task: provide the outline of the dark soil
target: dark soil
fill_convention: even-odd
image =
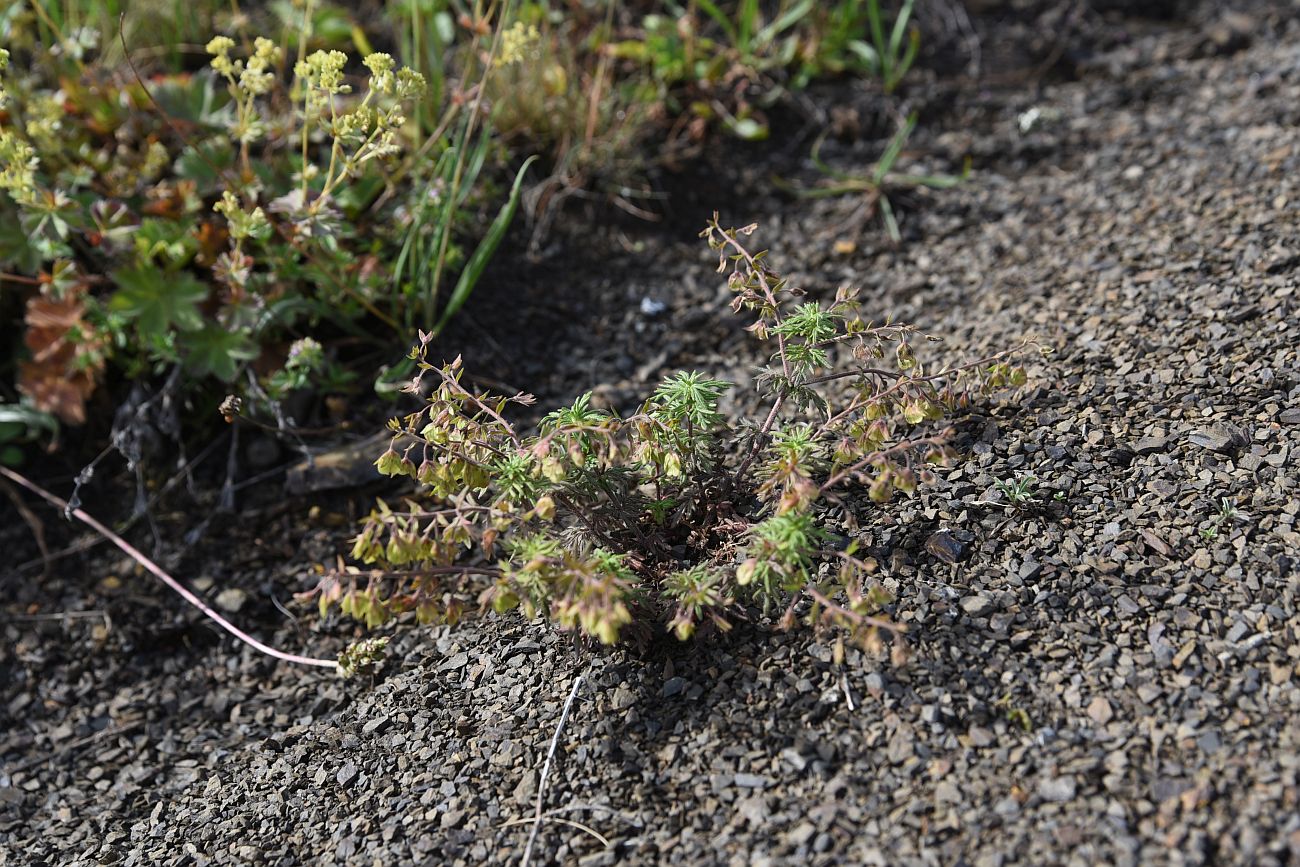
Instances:
[[[1300,860],[1300,140],[1300,3],[1266,4],[1160,4],[1160,20],[1124,18],[1122,4],[968,3],[984,62],[975,80],[959,58],[914,99],[924,118],[903,163],[908,170],[955,170],[969,153],[974,179],[956,190],[900,194],[904,243],[894,250],[853,198],[807,201],[774,193],[771,172],[808,185],[819,177],[785,151],[715,154],[656,227],[610,219],[560,224],[541,263],[502,262],[465,313],[456,346],[476,375],[560,401],[592,388],[600,402],[629,409],[664,371],[688,366],[745,382],[758,352],[733,319],[708,251],[690,236],[715,206],[735,225],[755,220],[776,264],[819,299],[845,281],[863,286],[871,308],[946,337],[935,352],[965,358],[1036,336],[1055,353],[1031,366],[1028,389],[982,406],[962,425],[961,458],[917,496],[854,511],[907,630],[911,658],[901,666],[851,650],[837,666],[826,637],[754,623],[712,642],[656,645],[643,654],[591,651],[537,622],[477,616],[453,628],[396,631],[387,668],[365,683],[275,663],[232,642],[105,546],[53,560],[45,576],[24,522],[4,499],[0,535],[10,554],[0,576],[0,864],[518,864],[540,792],[547,821],[537,837],[533,864],[1289,864]],[[357,633],[291,602],[318,564],[332,564],[374,488],[290,500],[266,483],[242,490],[230,515],[163,505],[154,515],[164,563],[270,644],[328,658]],[[850,128],[822,151],[842,171],[867,171],[882,143]],[[872,95],[849,84],[817,94],[827,116],[871,118]],[[130,481],[105,472],[91,510],[103,515],[135,495]],[[55,549],[87,538],[35,506]],[[578,675],[583,676],[546,779],[545,755]],[[997,486],[1030,476],[1033,497],[1017,506]],[[962,549],[955,565],[934,555],[945,533]],[[1044,42],[1038,23],[1083,9]],[[1023,133],[1017,118],[1033,107],[1046,119]]]

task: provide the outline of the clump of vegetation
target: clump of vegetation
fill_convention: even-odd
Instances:
[[[914,62],[921,35],[911,20],[912,0],[905,0],[892,10],[879,0],[839,0],[833,4],[799,0],[763,3],[752,0],[693,3],[604,4],[587,10],[573,5],[561,12],[540,1],[519,4],[517,39],[528,48],[488,86],[492,125],[506,144],[543,154],[549,176],[532,192],[534,244],[551,223],[560,204],[572,196],[600,195],[637,217],[655,218],[656,192],[649,180],[654,165],[678,166],[700,154],[719,135],[751,141],[768,138],[775,106],[799,110],[800,102],[789,97],[817,79],[848,74],[876,83],[885,94],[898,88]]]
[[[246,391],[250,408],[308,386],[343,388],[354,375],[357,357],[388,350],[416,326],[438,331],[469,294],[506,230],[520,198],[518,180],[496,218],[484,228],[477,217],[494,192],[464,142],[482,129],[461,90],[441,87],[432,109],[425,75],[370,47],[361,29],[337,26],[337,8],[312,0],[276,7],[280,37],[255,36],[253,19],[241,13],[227,18],[228,33],[206,41],[204,69],[150,67],[148,80],[133,60],[98,65],[115,52],[116,19],[101,33],[71,0],[54,17],[40,4],[18,4],[6,19],[10,49],[0,55],[0,282],[21,292],[24,354],[14,377],[23,402],[6,411],[6,425],[24,424],[22,435],[58,420],[75,426],[87,421],[87,401],[109,377],[185,383],[188,399],[208,388],[203,418],[227,390]],[[464,34],[466,88],[480,87],[496,68],[499,23]],[[442,174],[456,179],[441,199],[432,191]],[[453,293],[439,292],[438,281],[449,274],[456,279]],[[430,110],[438,113],[431,130],[421,125]],[[413,267],[434,279],[405,279]]]
[[[1034,475],[1024,475],[1014,480],[998,480],[993,483],[995,487],[1006,499],[1009,504],[1016,506],[1023,506],[1035,498],[1038,481]]]
[[[979,360],[930,368],[913,353],[918,343],[935,340],[906,325],[862,321],[854,291],[843,288],[829,305],[807,300],[745,241],[756,228],[724,229],[715,216],[703,233],[734,296],[734,308],[754,316],[749,330],[772,351],[755,384],[763,403],[762,413],[731,424],[718,407],[732,384],[689,370],[666,377],[635,413],[624,417],[593,407],[589,394],[547,415],[533,434],[510,422],[511,408],[532,404],[530,395],[497,396],[465,387],[461,359],[439,366],[427,361],[428,333],[411,352],[419,370],[406,390],[427,396],[419,410],[391,421],[392,444],[376,461],[381,473],[412,477],[424,494],[395,509],[381,502],[355,540],[352,556],[371,567],[326,575],[315,591],[322,613],[333,607],[372,626],[408,610],[422,622],[455,621],[474,599],[497,612],[517,609],[608,643],[661,625],[683,640],[702,630],[726,630],[748,610],[760,609],[788,627],[798,618],[843,629],[868,647],[899,631],[880,612],[888,597],[871,579],[875,563],[825,521],[826,506],[863,494],[879,505],[932,479],[930,466],[946,457],[941,420],[963,411],[974,397],[1026,381],[1013,349]]]
[[[388,639],[383,637],[373,637],[354,642],[341,651],[338,658],[338,667],[340,675],[345,678],[350,678],[359,674],[372,675],[381,666],[386,658]]]
[[[549,177],[532,192],[535,232],[543,233],[566,197],[597,188],[634,214],[649,215],[638,200],[655,197],[642,171],[649,162],[678,159],[720,128],[747,140],[768,134],[767,107],[819,76],[853,74],[875,78],[885,93],[897,88],[913,62],[918,36],[907,0],[891,11],[878,0],[655,3],[560,10],[545,2],[454,3],[443,0],[388,0],[368,22],[330,0],[296,0],[248,9],[219,0],[159,4],[148,17],[119,2],[59,1],[9,4],[0,68],[0,312],[22,323],[0,365],[4,459],[14,460],[20,444],[94,417],[88,402],[110,381],[129,381],[157,391],[165,381],[177,385],[167,404],[190,403],[204,419],[224,393],[238,392],[250,413],[262,412],[292,389],[347,390],[375,370],[366,364],[416,329],[439,333],[466,301],[517,213],[530,153],[543,153]],[[391,372],[380,392],[412,371],[408,365]]]
[[[615,56],[645,64],[655,98],[673,111],[693,119],[697,126],[717,121],[737,137],[751,140],[765,138],[770,130],[762,110],[777,101],[787,87],[798,89],[820,76],[852,73],[878,80],[886,94],[896,89],[916,58],[920,37],[916,27],[909,27],[913,0],[905,0],[891,22],[878,0],[841,0],[835,3],[820,3],[815,0],[783,0],[767,13],[758,0],[740,0],[733,6],[703,0],[674,15],[669,4],[644,16],[635,38],[616,42],[610,47]]]
[[[1210,542],[1216,540],[1224,526],[1229,526],[1243,517],[1236,506],[1232,498],[1221,496],[1218,510],[1213,517],[1203,523],[1197,532],[1203,541]]]

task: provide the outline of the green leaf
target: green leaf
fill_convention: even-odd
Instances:
[[[466,264],[434,330],[439,333],[450,318],[464,305],[503,238],[512,221],[520,200],[523,180],[528,169],[538,157],[532,156],[527,159],[519,170],[512,186],[509,198],[489,227],[487,232]]]
[[[888,197],[882,196],[879,201],[880,212],[888,235],[892,243],[897,244],[901,242],[901,234],[896,217],[894,213],[892,205]]]
[[[912,113],[890,141],[877,164],[873,173],[872,180],[878,186],[883,183],[900,155],[910,136],[914,130],[917,122],[917,113]]]
[[[198,377],[213,375],[226,382],[232,382],[238,373],[238,364],[257,358],[259,350],[255,343],[242,331],[229,331],[214,324],[182,339],[180,347],[185,353],[185,367]]]
[[[772,41],[783,32],[797,24],[816,8],[815,0],[801,0],[770,24],[763,28],[759,33],[755,41],[758,46],[762,46]]]
[[[150,87],[150,95],[165,117],[181,122],[196,124],[214,128],[225,126],[233,116],[233,102],[226,88],[217,86],[217,78],[210,75],[177,75],[155,80]]]
[[[0,441],[17,438],[23,429],[29,432],[44,431],[52,434],[58,432],[58,421],[52,414],[21,404],[0,404]]]
[[[172,329],[183,331],[195,331],[203,327],[203,317],[197,305],[208,296],[208,287],[189,274],[168,274],[156,268],[145,265],[121,269],[113,273],[112,278],[119,288],[110,301],[110,308],[133,320],[142,334],[160,336]]]
[[[734,46],[740,47],[740,34],[728,15],[721,10],[712,0],[698,0],[698,6],[723,29],[728,41]]]
[[[907,30],[907,26],[915,0],[905,0],[895,20],[890,36],[888,47],[890,54],[897,58],[901,47],[903,38]],[[900,78],[905,68],[900,68],[896,74]]]
[[[434,29],[440,41],[443,45],[449,45],[455,40],[455,28],[453,18],[449,13],[443,11],[435,14],[434,19]]]
[[[233,148],[228,141],[213,139],[198,144],[187,146],[176,160],[174,168],[177,176],[195,182],[200,190],[206,190],[217,184],[221,178],[221,173],[233,165],[235,153]]]
[[[6,207],[0,207],[0,263],[10,269],[26,274],[34,274],[39,271],[43,262],[43,256],[31,242],[31,238],[16,215]]]
[[[156,264],[169,270],[179,269],[191,261],[198,250],[198,245],[193,229],[192,221],[187,219],[159,219],[149,218],[142,221],[133,238],[138,261],[144,264]]]
[[[920,38],[919,31],[913,27],[907,51],[901,61],[894,70],[890,79],[885,82],[885,90],[890,93],[896,87],[913,63],[919,50]]]
[[[873,74],[879,75],[881,67],[880,56],[874,47],[861,40],[854,40],[848,43],[848,49],[859,58],[867,70]]]

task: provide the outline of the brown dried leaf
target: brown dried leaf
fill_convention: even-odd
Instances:
[[[83,319],[84,308],[79,297],[71,296],[58,301],[38,294],[29,299],[25,317],[27,328],[24,340],[32,355],[32,360],[21,364],[18,385],[20,391],[30,396],[38,409],[52,413],[68,424],[79,425],[85,422],[85,401],[93,392],[104,361],[99,352],[104,342]],[[78,341],[69,340],[67,335],[75,328]],[[86,358],[94,359],[88,366],[85,362]]]

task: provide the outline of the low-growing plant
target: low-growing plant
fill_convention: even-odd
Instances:
[[[1226,525],[1230,525],[1241,518],[1241,514],[1232,499],[1228,497],[1220,497],[1218,512],[1199,529],[1198,533],[1203,540],[1209,542],[1217,539],[1222,528]]]
[[[152,69],[147,81],[132,59],[111,68],[100,64],[139,27],[126,16],[127,34],[91,29],[93,4],[68,0],[54,16],[39,2],[13,19],[9,34],[17,62],[0,52],[0,284],[25,300],[25,354],[17,360],[17,386],[27,406],[74,425],[86,421],[86,402],[112,370],[133,381],[180,371],[189,390],[249,377],[248,398],[281,397],[294,388],[341,386],[350,378],[336,345],[387,347],[417,326],[438,330],[465,301],[500,242],[519,203],[522,168],[495,220],[477,226],[491,172],[482,172],[487,140],[476,99],[445,93],[439,128],[427,132],[407,118],[412,108],[428,109],[426,80],[385,53],[367,50],[355,61],[337,47],[341,39],[369,46],[361,27],[338,27],[340,10],[316,0],[277,5],[272,12],[284,28],[278,39],[251,35],[251,19],[242,13],[230,16],[231,33],[207,41],[208,67],[196,73]],[[480,21],[462,33],[467,74],[482,67],[477,92],[492,71],[502,25]],[[437,202],[430,191],[446,177],[450,193]],[[437,286],[447,274],[456,280],[451,294]],[[462,252],[460,244],[474,235],[478,246]],[[419,256],[407,256],[416,238]]]
[[[22,404],[0,403],[0,465],[9,466],[17,466],[23,462],[23,453],[20,446],[43,435],[52,436],[58,432],[57,420],[51,415]]]
[[[131,376],[178,364],[196,381],[211,377],[232,382],[241,366],[302,322],[323,318],[343,323],[368,312],[367,288],[343,265],[352,233],[344,228],[346,194],[377,179],[373,167],[400,151],[401,103],[419,93],[423,82],[379,53],[367,57],[370,76],[364,95],[347,105],[346,58],[340,51],[314,51],[295,65],[292,108],[278,72],[284,59],[277,43],[260,36],[243,49],[225,35],[207,43],[215,76],[172,76],[147,85],[83,76],[59,79],[64,94],[49,90],[43,64],[9,81],[15,125],[4,128],[5,190],[13,207],[3,209],[11,229],[1,259],[17,270],[33,273],[40,291],[28,298],[26,339],[32,358],[23,365],[19,385],[38,406],[73,424],[84,420],[84,405],[110,359]]]
[[[657,88],[655,97],[677,112],[685,112],[699,122],[717,121],[736,137],[752,140],[765,138],[770,130],[762,110],[780,98],[787,87],[803,88],[816,77],[850,72],[877,79],[886,93],[894,92],[912,66],[919,48],[920,32],[910,24],[913,0],[904,0],[891,24],[879,0],[841,0],[827,5],[810,0],[785,0],[768,9],[756,0],[738,0],[735,4],[698,0],[684,8],[668,2],[643,18],[636,38],[622,40],[609,46],[614,55],[645,64]]]
[[[901,233],[890,195],[911,188],[949,189],[966,181],[971,173],[969,158],[960,174],[918,174],[895,171],[895,166],[916,126],[918,116],[911,114],[887,144],[872,170],[863,176],[835,169],[820,158],[820,151],[824,140],[819,140],[812,150],[811,157],[813,164],[827,179],[825,183],[809,188],[800,188],[783,181],[778,184],[799,197],[816,198],[860,195],[861,202],[850,222],[861,225],[878,214],[891,241],[896,244],[901,241]]]
[[[1035,496],[1037,485],[1037,478],[1031,475],[1026,475],[1014,480],[1001,480],[995,481],[994,486],[1012,505],[1021,506],[1031,501]]]
[[[903,0],[891,26],[887,24],[879,0],[866,0],[865,11],[870,41],[855,39],[849,41],[846,48],[860,59],[865,69],[879,79],[886,93],[892,92],[900,83],[911,67],[918,53],[920,40],[919,29],[909,25],[915,0]],[[858,20],[852,13],[863,4],[856,2],[844,2],[839,7],[846,20],[832,31],[836,33],[852,33]]]
[[[806,34],[799,47],[797,60],[798,70],[792,83],[797,87],[806,86],[813,78],[830,74],[856,73],[877,78],[886,94],[896,89],[913,64],[920,45],[920,30],[910,23],[913,1],[905,0],[890,24],[878,0],[840,0],[836,2],[816,4],[805,26]]]
[[[635,413],[624,416],[594,406],[589,394],[546,415],[532,434],[510,421],[511,409],[533,404],[529,395],[497,396],[465,386],[461,359],[439,366],[428,361],[429,336],[423,333],[411,356],[419,368],[407,391],[427,396],[421,409],[391,421],[392,445],[376,460],[380,473],[413,478],[423,494],[396,508],[380,501],[355,540],[352,556],[365,565],[327,574],[313,593],[323,614],[332,607],[374,626],[408,610],[421,622],[455,621],[473,600],[499,612],[517,609],[608,643],[661,625],[683,640],[703,629],[727,630],[749,610],[761,610],[788,627],[802,614],[811,623],[842,627],[868,647],[901,630],[880,613],[889,598],[873,579],[874,561],[827,520],[827,506],[866,499],[879,505],[932,479],[930,466],[948,455],[938,422],[965,409],[974,396],[1025,382],[1012,350],[960,364],[929,367],[914,354],[917,344],[935,340],[911,326],[863,321],[854,290],[841,289],[828,305],[810,301],[772,269],[766,252],[753,252],[745,240],[756,228],[724,229],[715,216],[703,233],[734,296],[733,308],[754,316],[749,330],[773,352],[755,380],[762,412],[732,423],[720,407],[734,384],[687,370],[666,377]]]
[[[1032,732],[1034,728],[1032,718],[1026,709],[1016,703],[1011,693],[1006,693],[994,703],[994,707],[1002,711],[1007,721],[1018,726],[1025,732]]]

